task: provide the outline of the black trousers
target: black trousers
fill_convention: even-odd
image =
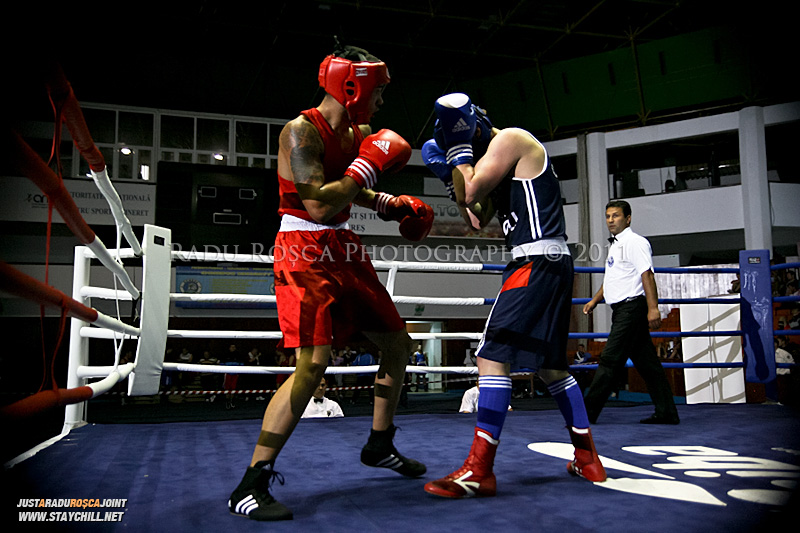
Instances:
[[[645,296],[641,296],[632,300],[612,304],[612,326],[606,345],[600,357],[598,368],[584,399],[590,420],[595,420],[603,408],[615,384],[615,374],[623,368],[629,357],[645,383],[655,407],[655,414],[667,418],[678,418],[672,391],[650,336],[647,314],[648,310]]]

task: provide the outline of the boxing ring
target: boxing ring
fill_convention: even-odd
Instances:
[[[130,374],[128,396],[158,395],[162,371],[251,375],[290,374],[294,367],[268,366],[238,366],[172,363],[162,361],[167,339],[220,339],[279,340],[282,336],[281,331],[181,330],[168,328],[169,302],[198,302],[219,304],[256,303],[275,303],[275,295],[167,293],[156,298],[143,288],[159,283],[158,291],[169,291],[170,268],[173,261],[219,261],[219,254],[195,252],[171,251],[169,229],[146,225],[144,233],[144,258],[141,325],[135,328],[111,319],[88,321],[85,315],[72,317],[72,330],[79,338],[71,342],[68,385],[71,390],[89,378],[123,379]],[[742,251],[740,268],[655,268],[657,274],[688,275],[710,273],[738,274],[744,281],[741,294],[731,298],[660,298],[659,304],[688,305],[739,305],[741,328],[736,330],[690,331],[653,331],[651,337],[682,338],[741,337],[743,357],[720,361],[663,362],[664,368],[699,369],[744,369],[746,382],[766,384],[769,396],[773,394],[777,368],[792,368],[792,364],[775,362],[772,346],[773,335],[798,335],[798,331],[773,329],[772,302],[795,302],[799,297],[771,297],[771,267],[767,251]],[[490,276],[503,272],[504,264],[374,261],[375,270],[388,272],[386,286],[395,304],[409,304],[459,306],[492,306],[494,297],[427,297],[394,295],[397,276],[404,272],[424,272],[432,274],[482,273]],[[125,366],[121,375],[116,367],[88,367],[88,345],[84,339],[114,339],[121,335],[138,339],[137,359],[131,367]],[[72,299],[84,307],[92,299],[130,300],[134,297],[128,292],[89,285],[90,262],[97,257],[89,248],[77,247],[75,255],[75,290]],[[478,374],[475,367],[450,366],[407,366],[408,374]],[[440,333],[410,333],[412,340],[480,340],[481,332],[444,332]],[[226,260],[236,263],[272,264],[274,257],[270,255],[226,255]],[[357,374],[377,371],[378,365],[346,367],[328,367],[326,374]],[[85,423],[85,410],[72,404],[67,410],[65,428]],[[573,332],[568,335],[573,339],[608,338],[608,332]],[[271,390],[201,391],[205,394],[239,393],[244,394],[275,392]],[[603,273],[602,267],[574,267],[577,274]],[[570,366],[572,371],[587,371],[597,369],[596,363]],[[119,250],[121,258],[136,258],[134,249]],[[590,298],[572,298],[573,305],[584,305]],[[800,264],[788,263],[778,268],[799,268]],[[147,253],[154,245],[159,253]]]
[[[169,329],[170,305],[175,302],[236,303],[275,303],[272,295],[172,293],[170,285],[174,261],[217,261],[217,255],[173,250],[170,229],[146,224],[140,245],[93,143],[68,82],[57,75],[50,88],[69,128],[100,189],[112,207],[118,229],[117,247],[109,251],[82,219],[61,181],[15,134],[6,139],[19,155],[17,170],[37,183],[81,243],[75,250],[71,297],[5,263],[0,264],[0,291],[62,310],[62,320],[70,318],[67,388],[43,390],[1,409],[5,419],[23,418],[57,406],[66,406],[62,433],[7,463],[4,476],[21,490],[17,507],[28,507],[27,499],[52,498],[60,512],[69,498],[106,498],[102,516],[87,515],[76,520],[97,521],[101,531],[133,526],[139,531],[210,529],[235,526],[249,532],[260,525],[226,515],[223,505],[251,451],[258,424],[252,421],[171,424],[87,425],[87,403],[127,380],[127,397],[159,395],[162,372],[289,374],[294,368],[164,363],[167,339],[281,339],[281,331],[257,331]],[[523,530],[534,524],[542,530],[613,531],[648,523],[653,531],[700,531],[712,523],[731,532],[768,524],[796,499],[796,483],[800,475],[800,441],[796,413],[783,405],[680,405],[681,426],[636,428],[629,422],[651,411],[645,405],[610,413],[594,430],[597,447],[609,472],[609,480],[598,485],[564,476],[563,461],[571,452],[558,409],[512,413],[503,435],[504,445],[497,458],[498,497],[485,501],[444,501],[431,499],[421,491],[425,480],[398,480],[385,473],[358,468],[356,454],[368,425],[356,417],[339,420],[301,421],[280,462],[309,479],[280,488],[275,496],[297,510],[294,523],[276,524],[274,529],[300,527],[345,531],[355,526],[366,531],[469,529],[475,524]],[[664,367],[716,372],[707,378],[709,388],[731,370],[742,370],[745,382],[764,384],[771,395],[778,368],[795,366],[774,362],[773,337],[799,335],[799,330],[774,330],[773,303],[797,302],[800,297],[772,297],[770,276],[775,269],[798,268],[800,264],[770,265],[768,250],[744,250],[738,268],[656,268],[656,274],[685,275],[723,272],[740,276],[742,293],[730,298],[662,298],[658,303],[685,306],[739,306],[738,328],[653,332],[651,336],[687,339],[741,338],[740,359],[663,363]],[[431,475],[450,471],[471,437],[473,415],[399,415],[398,449],[424,455]],[[504,264],[374,261],[376,270],[387,272],[386,287],[397,305],[492,306],[494,297],[420,297],[394,294],[397,278],[409,271],[433,276],[463,273],[501,274]],[[115,361],[112,366],[89,366],[89,338],[114,341]],[[139,312],[132,324],[95,310],[92,301],[132,302]],[[407,373],[476,375],[478,369],[464,366],[407,366]],[[481,332],[410,333],[412,340],[480,340]],[[114,273],[114,287],[93,287],[90,273],[95,261]],[[137,342],[135,362],[120,363],[119,345],[124,339]],[[226,262],[272,264],[274,256],[233,255]],[[377,372],[378,366],[328,367],[326,374]],[[122,261],[142,261],[141,287],[128,275]],[[324,454],[315,444],[321,441],[340,442],[338,453]],[[603,339],[608,332],[572,332],[571,339]],[[579,517],[572,508],[559,512],[566,500],[584,501]],[[575,267],[576,276],[603,273],[602,267]],[[572,365],[576,373],[595,369],[597,365]],[[573,298],[573,305],[584,305],[590,298]],[[189,484],[188,495],[176,496]],[[24,515],[34,521],[45,515]],[[123,235],[130,247],[120,247]]]

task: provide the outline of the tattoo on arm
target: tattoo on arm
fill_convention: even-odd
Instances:
[[[314,126],[306,121],[302,121],[296,127],[288,128],[284,131],[285,138],[283,140],[289,148],[289,159],[295,183],[321,186],[324,182],[324,174],[322,160],[324,149],[323,144],[318,132]]]

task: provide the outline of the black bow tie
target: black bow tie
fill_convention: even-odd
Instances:
[[[314,398],[314,402],[317,403],[323,403],[323,399],[321,398]]]
[[[617,241],[617,238],[615,236],[611,236],[613,237],[608,238],[608,242],[612,244]]]

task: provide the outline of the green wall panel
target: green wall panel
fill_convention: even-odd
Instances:
[[[754,51],[733,32],[721,28],[703,31],[637,45],[635,55],[631,46],[568,61],[542,65],[540,74],[533,68],[496,76],[478,78],[458,84],[456,89],[469,93],[475,102],[487,108],[494,122],[501,126],[516,125],[528,128],[545,138],[552,128],[555,138],[562,132],[600,124],[633,124],[644,110],[645,115],[678,113],[690,109],[712,108],[719,104],[751,102],[756,95],[775,93],[774,87],[765,85],[777,76],[761,77],[754,68]]]
[[[639,125],[652,122],[655,117],[665,117],[694,110],[718,110],[722,106],[755,105],[796,98],[796,83],[787,81],[794,68],[777,68],[782,60],[790,61],[790,52],[762,40],[757,44],[726,28],[717,28],[645,43],[637,43],[635,48],[626,44],[617,49],[572,60],[541,65],[540,69],[529,68],[498,75],[462,72],[436,79],[415,79],[395,78],[385,93],[385,106],[373,122],[373,129],[391,128],[402,135],[417,148],[433,134],[433,105],[436,98],[448,92],[467,92],[476,104],[486,108],[494,123],[500,127],[516,126],[525,127],[544,140],[572,136],[579,132]]]
[[[739,45],[739,41],[732,33],[719,30],[711,30],[658,41],[637,47],[645,105],[648,110],[656,112],[693,106],[707,102],[724,101],[740,98],[750,91],[747,51]]]

